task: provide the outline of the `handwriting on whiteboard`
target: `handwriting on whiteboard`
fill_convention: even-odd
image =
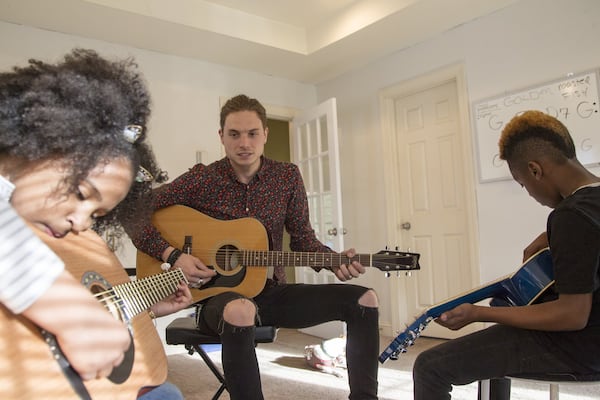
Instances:
[[[505,125],[515,116],[527,110],[539,110],[555,117],[568,127],[576,146],[578,159],[585,165],[600,162],[600,102],[598,96],[598,85],[597,72],[593,71],[572,76],[566,78],[523,90],[509,93],[480,101],[473,105],[473,111],[479,155],[480,181],[486,181],[510,178],[510,174],[504,161],[499,159],[497,143],[501,132]]]

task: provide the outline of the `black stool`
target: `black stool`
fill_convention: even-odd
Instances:
[[[166,343],[172,345],[184,345],[190,355],[197,352],[221,384],[218,390],[212,398],[214,400],[218,399],[221,395],[223,391],[227,389],[225,379],[222,372],[216,366],[201,345],[212,344],[220,344],[221,342],[219,337],[204,334],[198,331],[194,318],[188,317],[174,319],[166,328]],[[277,329],[272,326],[257,326],[255,333],[255,343],[270,343],[274,341],[276,337]]]

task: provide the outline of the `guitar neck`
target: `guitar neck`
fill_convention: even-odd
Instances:
[[[502,279],[487,285],[455,297],[447,301],[435,305],[429,308],[410,325],[406,330],[396,337],[380,355],[377,359],[383,364],[388,358],[397,359],[399,353],[405,352],[407,348],[412,345],[431,321],[438,317],[443,313],[454,308],[459,305],[465,303],[475,303],[494,296],[501,292],[506,279]]]
[[[497,280],[468,292],[457,296],[446,301],[429,307],[424,314],[417,318],[406,330],[396,337],[384,351],[379,355],[379,360],[382,364],[389,358],[396,359],[399,354],[406,351],[407,347],[411,346],[428,324],[443,313],[465,303],[475,303],[488,298],[493,298],[489,305],[496,306],[524,306],[533,303],[547,289],[553,284],[553,269],[550,251],[546,248],[535,254],[522,265],[520,269],[511,275]]]
[[[347,265],[353,261],[357,261],[363,265],[368,266],[372,265],[372,255],[368,254],[357,254],[351,258],[342,254],[330,252],[301,252],[279,251],[241,250],[242,264],[246,266],[271,266],[294,267],[306,267],[329,268],[343,264]]]
[[[463,303],[469,303],[473,304],[486,299],[492,298],[501,293],[505,290],[503,284],[507,281],[506,277],[486,285],[465,293],[441,303],[428,308],[425,314],[431,318],[437,318],[443,313],[452,309]]]
[[[127,320],[148,309],[152,306],[175,292],[180,282],[187,281],[183,273],[179,268],[166,272],[140,279],[113,286],[112,289],[116,296],[117,305],[125,314]]]

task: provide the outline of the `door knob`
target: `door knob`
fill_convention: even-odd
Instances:
[[[408,230],[412,229],[411,228],[411,226],[410,222],[405,222],[401,224],[401,229]]]

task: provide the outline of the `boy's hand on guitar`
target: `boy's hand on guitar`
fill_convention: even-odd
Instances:
[[[347,281],[356,278],[365,273],[365,268],[362,264],[357,261],[353,261],[352,263],[347,264],[343,264],[339,266],[335,266],[331,268],[332,271],[340,281]],[[356,255],[355,249],[351,248],[341,253],[349,257],[350,259]]]
[[[180,255],[175,263],[175,267],[181,269],[188,280],[190,287],[199,287],[210,281],[212,277],[216,275],[216,271],[208,267],[198,258],[192,255],[184,253]]]
[[[155,304],[150,308],[157,318],[158,317],[164,316],[181,310],[189,306],[192,302],[192,295],[188,286],[185,282],[181,282],[178,287],[176,292],[163,300]]]
[[[475,315],[478,307],[469,303],[463,303],[453,309],[443,313],[435,321],[439,324],[449,329],[453,330],[457,330],[477,320]]]

